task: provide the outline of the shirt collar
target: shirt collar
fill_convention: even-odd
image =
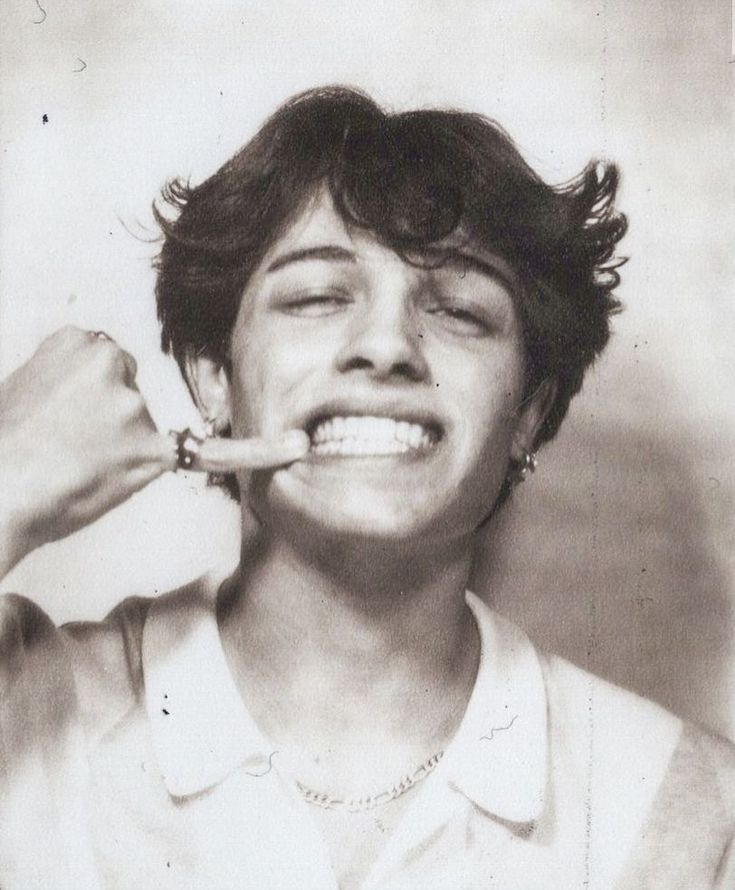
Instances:
[[[467,592],[466,600],[475,618],[480,638],[480,662],[474,688],[458,731],[446,752],[443,767],[449,782],[486,812],[512,822],[534,822],[543,812],[547,785],[548,758],[546,689],[540,662],[535,649],[523,631],[511,622],[494,612],[475,594]]]
[[[205,578],[153,601],[144,627],[142,647],[146,705],[156,757],[168,792],[175,796],[192,795],[216,784],[239,767],[249,763],[258,771],[269,766],[272,750],[245,707],[228,666],[220,638],[216,615],[216,584]],[[450,784],[487,812],[514,822],[531,822],[539,816],[543,808],[547,769],[546,695],[542,672],[535,649],[521,630],[489,609],[477,596],[468,591],[466,600],[476,620],[481,644],[480,662],[475,685],[458,731],[445,754],[441,770]]]
[[[210,578],[204,578],[156,599],[151,605],[143,631],[142,656],[145,684],[145,702],[151,728],[153,745],[164,782],[170,794],[177,796],[191,795],[215,785],[241,765],[251,762],[258,773],[269,766],[269,746],[246,709],[228,666],[220,638],[216,615],[216,592],[219,585]]]

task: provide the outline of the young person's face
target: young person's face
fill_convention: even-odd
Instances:
[[[286,468],[239,479],[242,495],[262,520],[307,529],[400,540],[454,539],[471,533],[491,509],[511,458],[520,458],[540,415],[533,399],[521,407],[524,373],[522,338],[511,292],[516,285],[512,271],[498,258],[465,248],[437,269],[410,266],[366,231],[346,228],[326,192],[315,200],[268,252],[246,287],[232,339],[232,370],[229,399],[234,436],[272,436],[293,428],[307,430],[313,442],[307,457]]]

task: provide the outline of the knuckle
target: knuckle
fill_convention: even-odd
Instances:
[[[121,392],[119,398],[121,409],[124,416],[134,419],[138,419],[142,416],[147,414],[147,408],[143,397],[139,390],[124,387]]]
[[[120,349],[120,353],[128,371],[133,375],[133,377],[137,374],[138,366],[137,362],[134,356],[126,350]]]
[[[122,350],[115,344],[109,341],[95,340],[89,340],[93,347],[91,350],[92,360],[101,368],[103,373],[114,379],[121,379],[125,376],[126,367],[122,355]]]
[[[168,469],[175,470],[178,465],[178,453],[176,444],[170,436],[165,436],[161,435],[158,440],[158,457],[162,465]]]
[[[124,351],[115,344],[109,343],[104,343],[105,347],[105,352],[110,363],[111,368],[120,376],[125,377],[128,371],[128,366],[126,362]]]

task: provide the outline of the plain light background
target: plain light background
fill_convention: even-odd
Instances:
[[[195,415],[172,363],[159,354],[150,261],[156,250],[150,204],[167,177],[184,173],[199,182],[241,146],[276,105],[297,91],[329,82],[358,85],[392,107],[456,106],[498,118],[533,165],[552,182],[566,180],[595,155],[617,159],[624,174],[620,203],[632,221],[622,252],[630,256],[620,294],[626,305],[608,352],[591,374],[558,439],[541,453],[539,469],[482,539],[475,588],[527,628],[538,642],[603,675],[731,734],[735,728],[734,551],[735,354],[733,169],[732,40],[730,2],[603,0],[449,0],[346,2],[94,2],[90,0],[5,0],[1,11],[0,374],[5,375],[26,358],[45,335],[67,323],[108,331],[140,361],[139,384],[161,429],[188,425]],[[1,586],[34,597],[57,620],[99,617],[126,594],[154,594],[237,558],[237,514],[233,507],[194,478],[168,476],[86,531],[29,556]]]

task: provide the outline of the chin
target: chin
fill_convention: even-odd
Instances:
[[[446,537],[448,529],[437,497],[427,493],[422,504],[415,493],[375,490],[368,485],[316,487],[306,485],[285,473],[281,478],[274,476],[259,515],[270,515],[274,528],[289,528],[292,534],[298,535],[372,540],[385,543],[406,544],[440,536]]]

